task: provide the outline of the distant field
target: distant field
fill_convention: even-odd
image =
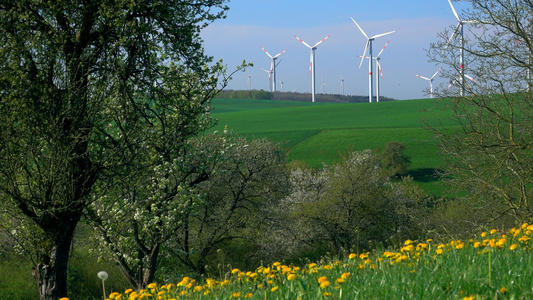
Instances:
[[[427,181],[427,173],[441,167],[442,161],[438,155],[435,143],[431,140],[432,134],[425,129],[422,120],[426,120],[434,125],[451,127],[455,125],[450,119],[450,113],[439,108],[443,105],[442,101],[429,99],[397,101],[374,103],[338,104],[283,101],[257,100],[216,99],[213,103],[215,110],[213,116],[219,120],[218,126],[211,130],[223,130],[224,126],[236,133],[252,137],[265,137],[278,141],[283,141],[290,160],[302,161],[313,167],[321,167],[323,163],[330,164],[338,160],[340,153],[352,150],[372,149],[378,151],[382,149],[387,142],[396,141],[403,143],[406,147],[406,154],[411,157],[413,173],[420,175],[417,181]]]

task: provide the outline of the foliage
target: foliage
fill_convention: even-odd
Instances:
[[[41,299],[56,299],[67,294],[67,264],[74,231],[90,199],[95,186],[109,179],[128,175],[132,169],[150,166],[150,162],[143,163],[141,159],[157,154],[158,145],[168,145],[167,149],[179,149],[181,143],[210,124],[208,103],[225,83],[224,69],[220,63],[208,65],[213,60],[203,54],[200,30],[212,21],[223,17],[227,8],[224,0],[210,0],[178,2],[168,1],[151,2],[147,1],[9,1],[0,3],[0,197],[7,210],[28,218],[41,231],[32,233],[39,238],[36,254],[36,274]],[[158,126],[162,121],[174,127]]]
[[[392,182],[388,173],[381,165],[380,156],[369,150],[349,153],[340,164],[326,167],[318,171],[307,169],[295,169],[291,175],[291,195],[285,199],[280,210],[288,214],[287,229],[293,236],[283,238],[294,242],[286,244],[289,251],[301,251],[307,247],[338,253],[342,250],[359,250],[372,249],[381,244],[386,244],[402,236],[414,234],[420,220],[416,220],[423,210],[427,196],[415,187],[406,188],[411,182]]]
[[[529,1],[489,0],[491,1],[472,1],[473,10],[461,13],[463,19],[476,21],[465,25],[465,41],[464,46],[459,40],[449,40],[448,32],[441,33],[442,41],[431,46],[429,54],[431,60],[451,67],[451,71],[443,73],[454,85],[449,89],[440,91],[441,96],[455,96],[450,103],[450,108],[454,113],[454,120],[459,126],[458,130],[434,129],[439,140],[440,148],[447,161],[447,175],[453,187],[451,191],[462,191],[473,205],[489,211],[482,223],[492,221],[509,214],[518,220],[527,220],[533,216],[533,207],[531,201],[533,182],[533,103],[530,88],[530,73],[533,69],[531,57],[533,52],[531,13],[533,12],[533,4]],[[465,54],[465,62],[461,67],[458,62],[458,53],[462,48]],[[477,82],[462,79],[462,72],[473,77]]]
[[[227,271],[224,278],[216,279],[209,278],[199,281],[186,276],[166,284],[151,283],[146,289],[136,291],[129,289],[122,292],[115,292],[109,295],[109,299],[173,299],[225,299],[234,298],[257,299],[403,299],[461,299],[465,300],[490,298],[505,299],[528,298],[532,296],[529,266],[533,261],[530,239],[533,234],[533,226],[526,223],[521,226],[504,232],[494,229],[476,235],[468,240],[435,241],[431,239],[420,241],[407,240],[391,249],[371,252],[351,253],[345,258],[338,260],[331,259],[318,262],[310,262],[301,266],[286,264],[279,262],[261,266],[252,271],[242,271],[236,268]]]
[[[92,219],[100,239],[104,257],[111,254],[132,286],[139,288],[144,287],[154,279],[159,266],[165,260],[165,264],[178,262],[178,269],[203,274],[209,258],[226,242],[239,239],[251,240],[256,231],[265,230],[267,211],[283,194],[286,175],[283,156],[272,142],[261,140],[248,141],[222,132],[188,140],[173,156],[171,162],[161,158],[159,162],[120,182],[114,182],[103,196],[94,202]],[[170,272],[170,267],[166,265],[166,273]]]
[[[380,153],[380,159],[382,167],[387,170],[390,176],[404,175],[408,172],[411,161],[409,157],[404,154],[405,148],[403,144],[395,141],[391,141],[385,145],[384,149],[382,153]]]
[[[274,100],[298,101],[307,102],[311,102],[311,94],[307,93],[289,92],[269,92],[262,90],[224,90],[217,98],[242,99],[251,99]],[[343,95],[335,94],[316,94],[316,101],[320,103],[328,102],[329,103],[363,103],[368,102],[368,96]],[[387,97],[380,97],[380,101],[392,101],[396,99]]]

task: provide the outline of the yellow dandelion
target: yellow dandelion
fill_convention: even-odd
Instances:
[[[345,279],[341,277],[342,278],[337,278],[336,280],[336,284],[339,285],[345,283]]]
[[[123,293],[128,294],[134,291],[133,290],[133,289],[129,288],[131,289],[128,289]]]
[[[501,287],[500,289],[500,293],[503,294],[507,293],[507,289],[505,287]]]
[[[358,256],[354,253],[350,253],[348,257],[350,258],[348,259],[353,259],[357,257]]]
[[[320,283],[320,288],[324,289],[330,286],[330,282],[327,280],[323,281]]]
[[[253,294],[252,293],[248,293],[243,297],[248,298],[252,298],[253,296]]]
[[[471,296],[465,297],[464,296],[463,300],[475,300],[475,297],[473,295],[469,295]]]
[[[498,232],[496,229],[491,229],[490,232],[490,234],[494,234]]]
[[[287,280],[291,281],[296,279],[298,277],[293,273],[287,275]]]
[[[410,245],[414,242],[411,240],[406,240],[404,243],[404,245],[408,246],[406,245]]]
[[[279,287],[275,286],[277,287],[272,287],[271,290],[271,292],[274,292],[278,291]]]
[[[481,237],[486,237],[487,233],[486,232],[482,232],[481,235]]]
[[[151,283],[147,285],[148,290],[149,289],[153,289],[157,288],[157,284],[155,283]]]
[[[363,253],[359,255],[359,258],[362,260],[366,259],[366,257],[367,259],[369,255],[368,251],[367,253]]]
[[[434,252],[438,255],[444,254],[443,253],[443,249],[441,248],[438,249]]]
[[[237,268],[235,268],[231,270],[232,275],[233,274],[238,273],[241,271]]]
[[[234,297],[232,298],[240,298],[241,296],[241,292],[234,292],[232,296]]]
[[[63,297],[58,300],[69,300],[69,298],[67,297]]]
[[[330,292],[324,292],[322,295],[326,297],[332,296],[332,293]]]
[[[510,250],[514,250],[518,248],[518,245],[516,244],[512,244],[509,248]]]
[[[341,278],[346,279],[351,277],[351,274],[347,272],[346,272],[342,274],[341,277]]]

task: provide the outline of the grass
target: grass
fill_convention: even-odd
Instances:
[[[317,263],[307,263],[301,266],[287,265],[277,262],[267,266],[261,266],[252,271],[230,270],[220,280],[209,279],[197,281],[185,276],[180,282],[161,285],[154,283],[140,291],[128,290],[111,294],[109,299],[179,299],[224,299],[237,298],[260,299],[493,299],[527,299],[533,297],[530,272],[530,266],[533,262],[533,247],[528,243],[533,234],[533,226],[526,223],[519,228],[514,228],[506,232],[495,230],[484,232],[468,241],[454,240],[446,242],[428,241],[407,241],[394,249],[375,251],[371,253],[352,253],[338,260],[327,260]]]
[[[402,142],[406,147],[406,154],[412,158],[411,173],[416,181],[429,192],[438,194],[440,189],[433,177],[433,173],[442,167],[443,160],[438,153],[437,145],[433,140],[433,134],[426,129],[425,122],[434,126],[454,127],[455,125],[451,119],[451,112],[440,109],[446,104],[445,100],[430,99],[395,101],[375,103],[341,104],[259,100],[216,99],[213,103],[215,110],[213,116],[219,120],[218,125],[211,130],[223,130],[225,126],[236,133],[251,137],[263,137],[282,142],[288,154],[288,159],[305,162],[309,167],[320,168],[324,163],[332,164],[338,161],[340,154],[352,150],[372,149],[378,151],[391,141]]]

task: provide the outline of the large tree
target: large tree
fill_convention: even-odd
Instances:
[[[204,54],[199,32],[212,21],[223,17],[227,9],[226,0],[188,0],[180,1],[120,0],[116,1],[86,0],[67,1],[5,0],[0,3],[0,192],[2,204],[30,220],[40,231],[33,234],[40,237],[35,272],[41,299],[56,299],[67,295],[67,265],[73,234],[98,182],[124,176],[144,166],[142,159],[147,157],[147,150],[166,145],[162,151],[152,151],[152,155],[168,155],[180,148],[184,141],[209,125],[209,101],[226,82],[217,83],[217,78],[225,72],[220,64],[208,65],[212,59]]]
[[[460,33],[447,31],[440,35],[441,41],[432,45],[429,51],[429,60],[450,66],[444,74],[451,82],[450,88],[440,90],[441,96],[450,97],[448,102],[458,126],[450,130],[435,129],[438,134],[442,151],[448,161],[447,176],[456,188],[451,190],[465,192],[471,211],[478,215],[485,214],[484,222],[507,216],[520,220],[530,220],[533,215],[532,190],[533,180],[533,95],[530,90],[530,75],[533,70],[533,29],[531,17],[533,13],[533,2],[524,0],[472,0],[472,10],[461,12],[462,19],[474,21],[464,25],[464,43],[460,39]],[[460,62],[461,49],[465,58],[461,66]],[[456,38],[450,39],[452,33]]]

